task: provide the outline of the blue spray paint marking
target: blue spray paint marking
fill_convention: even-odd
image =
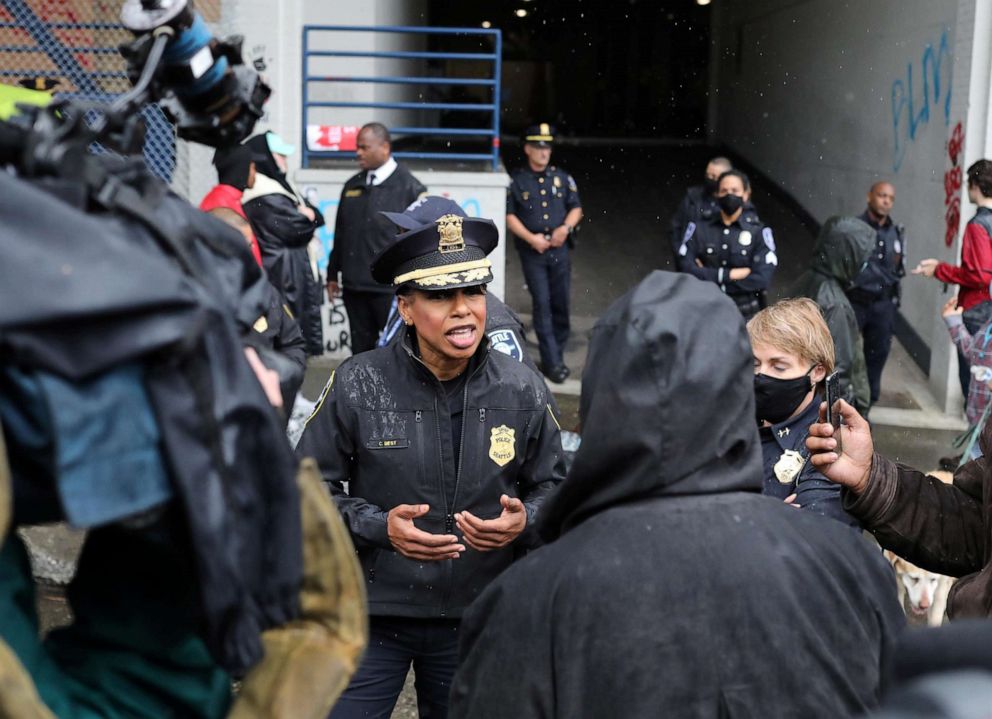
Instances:
[[[318,208],[325,218],[326,224],[318,230],[317,237],[322,247],[320,255],[317,259],[318,270],[326,275],[329,254],[334,244],[334,219],[336,215],[339,199],[332,200],[321,200],[318,204]],[[460,203],[461,207],[469,217],[481,217],[481,204],[479,200],[473,197]]]
[[[937,48],[928,43],[921,56],[920,79],[922,84],[920,97],[914,96],[914,68],[912,62],[907,63],[905,82],[902,78],[894,80],[891,87],[891,109],[894,140],[893,155],[893,171],[898,171],[904,159],[908,144],[915,141],[918,130],[929,124],[932,103],[937,113],[942,107],[945,126],[949,126],[951,99],[951,64],[952,56],[949,46],[948,31],[945,27],[942,33]]]

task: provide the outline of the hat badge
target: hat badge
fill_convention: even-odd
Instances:
[[[436,223],[438,227],[439,240],[438,249],[440,253],[449,253],[461,251],[465,249],[465,244],[463,236],[462,227],[463,218],[454,214],[447,214],[437,219]]]

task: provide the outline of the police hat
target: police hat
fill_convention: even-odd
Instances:
[[[383,213],[401,227],[417,222],[415,226],[397,237],[395,242],[376,256],[371,265],[372,275],[377,282],[398,286],[409,283],[420,289],[427,290],[453,289],[489,283],[493,279],[491,264],[487,257],[498,243],[498,231],[492,220],[466,217],[456,204],[444,198],[434,197],[415,203],[403,213]],[[450,210],[439,216],[435,212]]]
[[[18,80],[18,84],[22,87],[33,90],[47,92],[53,91],[61,82],[57,79],[40,76],[37,77],[25,78]]]
[[[425,196],[419,198],[412,203],[401,213],[382,211],[379,213],[404,230],[413,230],[424,226],[447,214],[454,214],[462,217],[466,217],[465,213],[457,203],[450,199],[439,196]]]
[[[524,133],[524,142],[534,144],[541,147],[551,147],[554,141],[555,128],[547,123],[541,123],[527,127]]]

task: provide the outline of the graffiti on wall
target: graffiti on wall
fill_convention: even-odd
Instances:
[[[945,234],[945,243],[949,248],[956,238],[960,222],[962,175],[963,129],[960,120],[955,126],[947,143],[947,151],[951,165],[949,169],[945,171],[944,178]]]
[[[350,329],[343,301],[339,296],[328,304],[328,318],[327,323],[328,331],[325,335],[325,344],[324,348],[326,353],[334,354],[347,352],[349,355],[351,351],[350,342]]]
[[[945,127],[950,125],[952,59],[948,29],[944,28],[937,45],[927,44],[922,53],[918,65],[912,59],[906,64],[906,75],[893,81],[891,87],[891,113],[893,136],[893,170],[898,171],[904,159],[908,146],[914,142],[921,130],[928,126],[932,118],[943,117]]]

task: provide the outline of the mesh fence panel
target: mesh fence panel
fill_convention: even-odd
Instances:
[[[0,0],[0,83],[25,85],[34,89],[50,90],[58,97],[73,97],[107,102],[131,87],[117,46],[132,40],[132,35],[119,23],[119,12],[124,0]],[[156,106],[148,105],[142,111],[147,127],[144,155],[150,169],[166,181],[171,180],[176,167],[176,141],[174,128]],[[211,25],[219,20],[221,0],[200,0],[195,7]]]

